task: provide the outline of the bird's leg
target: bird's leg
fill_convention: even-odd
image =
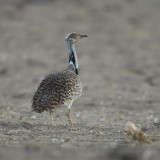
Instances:
[[[68,110],[69,108],[68,113],[68,117],[71,124],[72,125],[73,124],[71,116],[71,108],[73,101],[74,100],[69,100],[67,106],[68,104]]]
[[[49,109],[50,119],[51,119],[51,123],[53,126],[53,110]]]
[[[69,120],[72,126],[72,124],[73,124],[71,116],[71,112],[70,107],[68,113]]]

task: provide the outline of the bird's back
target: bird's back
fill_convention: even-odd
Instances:
[[[72,100],[81,96],[82,92],[82,85],[78,75],[77,76],[70,65],[69,65],[67,69],[62,72],[61,72],[54,74],[49,75],[43,79],[38,88],[34,96],[33,97],[33,102],[32,106],[33,110],[40,113],[44,111],[45,110],[52,109],[56,106],[60,104],[64,104],[66,100]]]

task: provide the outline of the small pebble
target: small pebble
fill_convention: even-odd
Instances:
[[[101,118],[100,121],[104,121],[104,118]]]
[[[55,138],[53,138],[52,141],[53,144],[55,142],[59,140]]]
[[[152,115],[150,115],[146,117],[147,120],[151,120],[155,117]]]
[[[61,139],[61,142],[64,143],[65,141],[65,139]]]
[[[95,131],[91,130],[90,133],[93,133]]]
[[[35,119],[37,117],[34,115],[32,115],[31,118]]]
[[[159,118],[155,117],[154,120],[155,125],[156,124],[159,123]]]
[[[80,117],[80,113],[77,113],[76,116],[78,119]]]
[[[111,142],[110,145],[112,148],[116,148],[117,147],[117,143],[113,142]]]

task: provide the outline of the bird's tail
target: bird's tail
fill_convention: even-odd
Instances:
[[[33,106],[33,104],[30,109],[31,112],[34,113],[38,113]]]
[[[40,113],[36,111],[37,110],[31,109],[31,112],[34,113]]]

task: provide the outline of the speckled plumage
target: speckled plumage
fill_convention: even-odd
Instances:
[[[82,38],[87,37],[87,35],[82,35],[75,33],[71,33],[65,39],[69,54],[69,64],[67,68],[63,71],[58,73],[52,74],[49,75],[42,80],[36,92],[33,97],[32,104],[32,111],[36,112],[41,113],[44,111],[49,111],[52,125],[53,123],[53,111],[56,107],[57,106],[62,104],[67,105],[69,110],[68,115],[69,119],[72,125],[71,113],[70,112],[71,106],[74,100],[75,99],[81,96],[82,92],[82,85],[80,80],[78,76],[78,62],[75,49],[75,45],[78,41],[78,40]]]
[[[80,80],[73,70],[71,65],[69,65],[68,68],[61,72],[54,74],[49,75],[43,79],[38,88],[33,98],[33,102],[32,106],[33,110],[40,113],[44,111],[44,110],[49,111],[47,110],[53,109],[58,105],[67,103],[68,100],[73,100],[81,96],[82,92],[82,85]]]

